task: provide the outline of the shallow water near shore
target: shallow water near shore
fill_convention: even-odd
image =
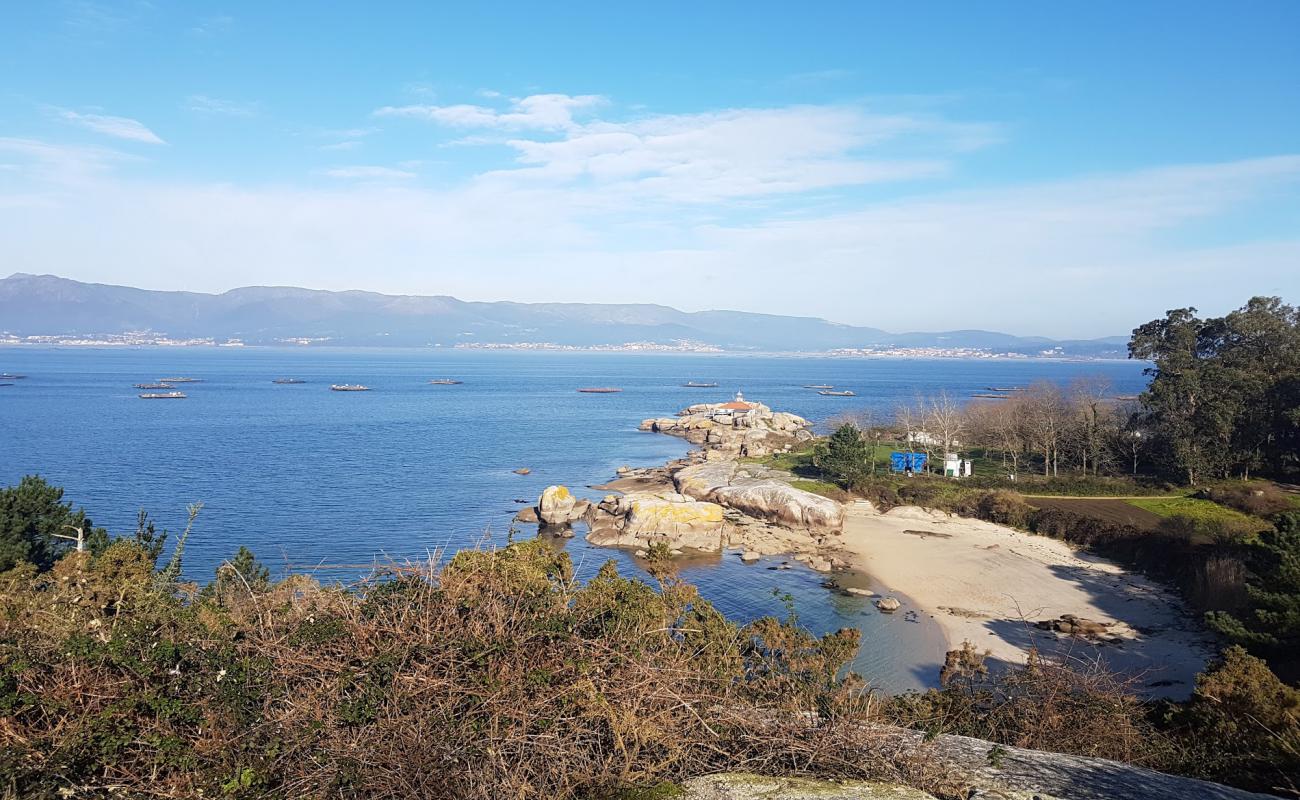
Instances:
[[[549,484],[561,483],[590,498],[604,493],[584,488],[610,480],[619,465],[657,466],[688,451],[684,440],[635,430],[643,418],[670,415],[690,403],[727,399],[738,390],[773,407],[820,422],[840,412],[870,408],[886,416],[896,404],[944,389],[960,400],[986,388],[1104,374],[1119,394],[1134,394],[1143,386],[1140,363],[1033,360],[871,359],[370,349],[68,348],[0,347],[0,371],[28,376],[0,389],[0,481],[9,486],[26,474],[40,473],[113,533],[128,533],[141,507],[174,533],[184,527],[187,503],[205,502],[184,558],[186,578],[204,580],[241,545],[249,546],[274,572],[314,571],[324,580],[352,580],[378,565],[482,544],[504,546],[514,513]],[[775,556],[747,566],[733,553],[686,563],[680,573],[731,618],[741,621],[788,611],[779,595],[789,594],[801,622],[818,634],[848,626],[862,628],[864,643],[855,668],[876,685],[894,691],[934,684],[942,658],[943,637],[927,615],[879,614],[868,599],[824,589],[826,577],[793,562],[790,570],[769,570],[786,560]],[[625,574],[644,574],[633,555],[573,539],[563,543],[584,576],[613,558]],[[202,379],[183,386],[186,400],[142,401],[133,385],[175,375]],[[802,386],[825,383],[856,392],[857,397],[823,397]],[[363,383],[373,392],[329,392],[331,383]],[[583,386],[621,386],[618,394],[579,394]],[[684,388],[687,381],[717,382],[718,388]],[[273,385],[278,377],[301,378],[303,384]],[[461,380],[461,385],[429,385],[439,377]],[[532,526],[522,526],[516,536],[533,536]]]

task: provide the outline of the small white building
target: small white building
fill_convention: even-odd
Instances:
[[[973,469],[973,462],[968,459],[962,459],[957,453],[947,453],[944,457],[944,467],[943,474],[948,477],[971,477]]]

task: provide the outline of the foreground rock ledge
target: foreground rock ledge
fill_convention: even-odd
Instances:
[[[811,800],[933,800],[932,795],[922,791],[901,785],[876,782],[860,781],[833,782],[802,778],[770,777],[739,773],[730,773],[695,778],[685,783],[683,797],[689,800]]]

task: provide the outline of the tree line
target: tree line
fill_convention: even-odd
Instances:
[[[1158,468],[1193,485],[1215,478],[1264,476],[1293,480],[1300,472],[1300,312],[1277,297],[1255,297],[1241,308],[1222,317],[1201,319],[1194,308],[1176,309],[1135,329],[1129,347],[1131,357],[1151,361],[1149,386],[1141,397],[1140,423],[1154,432],[1153,457]]]

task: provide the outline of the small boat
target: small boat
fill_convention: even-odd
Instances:
[[[193,383],[202,382],[202,379],[187,377],[168,377],[164,378],[160,378],[158,382],[163,383],[174,384],[181,383]]]
[[[285,385],[298,384],[302,384],[306,381],[295,378],[277,378],[272,381],[273,384]]]
[[[143,383],[135,384],[134,388],[146,390],[165,390],[174,388],[171,384],[159,382],[160,383]]]
[[[622,392],[622,388],[604,387],[590,387],[586,388],[578,388],[576,392],[583,393],[603,394],[612,393],[617,393]]]
[[[810,389],[827,390],[834,389],[834,385],[820,384],[815,384],[813,385],[806,385],[802,388]]]
[[[429,384],[434,385],[459,385],[463,383],[463,381],[452,379],[433,379],[428,381]]]
[[[172,391],[161,393],[144,393],[139,395],[139,399],[184,399],[187,397],[185,393],[178,391]]]
[[[994,392],[1015,392],[1024,391],[1023,387],[1017,387],[984,387],[985,391]]]
[[[0,380],[7,380],[5,381],[13,380],[22,379],[26,378],[26,375],[20,374],[4,373],[0,373]]]
[[[344,392],[349,392],[370,391],[370,387],[358,384],[335,384],[330,387],[331,391]]]
[[[856,396],[854,392],[849,390],[840,391],[830,390],[822,390],[817,393],[823,396],[849,397]]]
[[[710,383],[690,381],[681,385],[685,388],[716,388],[720,385],[717,383]]]

